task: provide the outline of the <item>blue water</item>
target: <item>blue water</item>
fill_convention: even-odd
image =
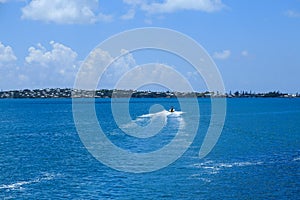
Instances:
[[[81,141],[75,127],[72,112],[72,101],[68,99],[1,99],[0,107],[0,199],[56,199],[60,198],[79,199],[299,199],[300,185],[300,99],[227,99],[227,115],[223,131],[217,144],[207,157],[199,159],[198,154],[210,121],[210,99],[199,99],[199,105],[201,113],[199,129],[193,142],[186,152],[176,161],[163,169],[153,172],[136,174],[114,170],[101,163],[90,154]],[[100,124],[109,139],[115,144],[136,153],[149,152],[161,148],[170,142],[174,136],[171,130],[180,129],[177,119],[168,118],[167,124],[156,137],[149,138],[149,140],[136,138],[127,135],[119,129],[111,113],[110,100],[106,99],[97,99],[95,106]],[[135,121],[147,124],[147,119],[137,120],[149,112],[151,105],[160,104],[167,109],[172,105],[179,111],[179,105],[176,99],[132,99],[130,103],[130,114]]]

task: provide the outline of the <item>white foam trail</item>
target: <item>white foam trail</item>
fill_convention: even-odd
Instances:
[[[31,184],[40,182],[48,180],[52,180],[55,176],[54,174],[46,173],[45,174],[45,175],[41,177],[36,178],[32,180],[26,181],[21,181],[14,183],[10,184],[6,184],[0,185],[0,189],[8,189],[13,190],[18,189],[22,189],[22,186]]]
[[[200,168],[204,169],[205,171],[206,169],[209,174],[216,174],[221,170],[226,168],[241,167],[252,166],[257,165],[261,165],[264,163],[262,162],[247,162],[249,161],[242,162],[224,163],[215,163],[212,161],[207,161],[203,163],[197,163],[193,165],[193,167]]]
[[[4,184],[0,186],[0,189],[16,189],[21,188],[23,185],[30,184],[38,181],[33,180],[35,181],[22,181],[11,184],[6,185]]]
[[[179,111],[170,112],[166,110],[164,110],[159,112],[153,113],[145,114],[138,117],[139,118],[150,118],[154,117],[167,116],[172,116],[177,117],[183,114],[185,112]]]
[[[203,179],[202,174],[193,174],[187,178],[189,179],[193,179],[200,180],[207,183],[210,183],[212,180],[208,178],[204,178]]]
[[[121,125],[120,127],[123,129],[136,128],[141,125],[144,126],[145,126],[151,122],[151,121],[158,120],[160,119],[164,121],[164,125],[165,123],[166,125],[168,118],[172,117],[177,118],[180,123],[182,129],[184,125],[185,124],[183,119],[179,117],[185,112],[180,111],[168,112],[170,111],[164,110],[159,112],[154,113],[144,114],[139,116],[134,120],[133,120],[129,123]]]
[[[300,159],[300,157],[297,157],[292,160],[294,161],[299,161]]]

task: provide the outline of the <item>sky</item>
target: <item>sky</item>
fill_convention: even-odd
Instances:
[[[0,0],[0,90],[68,87],[73,87],[76,74],[87,56],[97,45],[113,35],[132,29],[147,27],[160,27],[174,30],[190,37],[202,46],[211,57],[216,64],[222,77],[226,91],[252,91],[259,92],[278,91],[292,93],[300,92],[300,0],[247,0],[243,1],[229,0],[115,0],[111,1],[93,0]],[[193,87],[198,91],[206,90],[200,75],[195,73],[188,63],[164,52],[145,50],[141,52],[129,53],[122,57],[109,68],[98,87],[105,88],[112,88],[119,77],[127,71],[138,65],[156,62],[173,66],[187,77]],[[100,51],[102,58],[113,60],[112,56]]]

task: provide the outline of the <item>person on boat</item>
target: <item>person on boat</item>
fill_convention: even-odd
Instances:
[[[172,106],[169,111],[172,112],[174,112],[176,110],[172,107],[174,106]]]

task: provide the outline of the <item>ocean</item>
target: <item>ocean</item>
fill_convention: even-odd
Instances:
[[[199,158],[199,151],[206,133],[210,124],[211,112],[211,101],[207,98],[197,100],[200,110],[200,120],[181,109],[178,99],[130,99],[129,104],[129,114],[132,118],[132,122],[122,122],[121,127],[114,119],[110,99],[95,99],[95,105],[96,115],[100,126],[108,139],[115,145],[134,155],[156,151],[171,143],[176,136],[176,130],[184,132],[191,127],[196,128],[196,134],[187,148],[177,159],[160,169],[147,172],[135,173],[126,171],[126,161],[122,160],[122,156],[105,150],[105,157],[119,164],[120,169],[116,169],[100,161],[86,147],[82,141],[74,122],[71,99],[0,99],[0,199],[7,199],[188,199],[300,199],[300,98],[237,98],[227,99],[227,107],[226,118],[222,132],[218,141],[210,153],[204,158]],[[145,135],[142,139],[125,133],[131,130],[133,134],[138,133],[136,125],[146,126],[151,124],[151,120],[162,121],[161,127],[156,135]],[[150,163],[159,164],[170,156],[166,153],[162,158],[151,157]],[[158,105],[166,110],[155,110],[149,114],[152,105]],[[169,115],[167,111],[173,105],[178,115]],[[83,105],[91,103],[89,100],[83,99],[77,102]],[[97,148],[102,148],[101,143],[97,143]]]

